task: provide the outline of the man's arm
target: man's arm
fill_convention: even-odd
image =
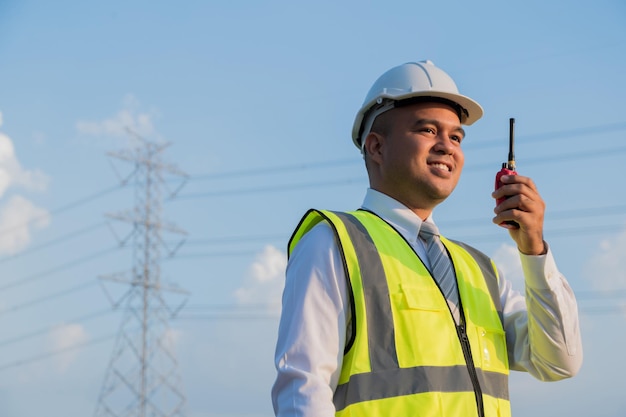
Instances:
[[[276,416],[285,417],[305,416],[328,417],[334,416],[333,394],[338,382],[346,336],[346,317],[349,307],[346,303],[346,286],[341,259],[330,225],[321,222],[303,237],[292,253],[287,267],[282,310],[275,356],[277,375],[272,391],[272,400]]]
[[[500,289],[511,369],[525,371],[543,381],[554,381],[574,376],[579,370],[582,364],[583,354],[579,325],[577,303],[574,295],[564,276],[557,269],[551,251],[547,247],[547,254],[539,256],[520,255],[525,278],[525,297],[511,288],[510,282],[503,280]]]
[[[557,380],[573,376],[577,373],[582,363],[582,345],[580,335],[577,305],[575,297],[565,278],[558,270],[551,253],[543,238],[545,204],[539,193],[535,184],[530,178],[518,175],[510,175],[500,178],[504,185],[491,194],[496,199],[507,197],[493,209],[496,215],[492,222],[500,224],[506,221],[516,221],[519,227],[506,226],[509,230],[509,234],[516,243],[520,253],[525,280],[525,298],[514,292],[505,281],[501,287],[501,293],[511,368],[525,370],[541,380]]]

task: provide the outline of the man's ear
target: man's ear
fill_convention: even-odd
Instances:
[[[365,154],[369,156],[374,162],[381,163],[382,159],[382,154],[386,139],[385,136],[375,132],[370,132],[365,139]]]

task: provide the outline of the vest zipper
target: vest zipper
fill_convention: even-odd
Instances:
[[[473,385],[476,399],[478,415],[480,417],[484,417],[484,407],[482,395],[482,390],[481,390],[473,360],[468,336],[467,336],[465,324],[463,323],[457,326],[457,333],[459,337],[471,381]]]

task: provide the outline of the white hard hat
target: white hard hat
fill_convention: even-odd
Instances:
[[[482,107],[476,102],[468,97],[459,94],[457,87],[451,77],[428,60],[417,62],[410,62],[392,68],[379,77],[369,91],[360,110],[357,114],[353,125],[352,134],[353,141],[357,147],[361,149],[361,138],[365,138],[370,130],[375,118],[382,113],[395,107],[399,101],[419,97],[426,101],[441,101],[456,107],[462,124],[470,125],[482,117],[483,113]]]

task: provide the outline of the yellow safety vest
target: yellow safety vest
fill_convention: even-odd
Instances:
[[[441,238],[451,257],[456,273],[461,304],[461,323],[457,326],[444,297],[436,282],[409,244],[392,226],[374,214],[363,210],[348,213],[311,210],[304,216],[289,242],[289,255],[303,235],[322,220],[327,220],[334,232],[342,255],[352,306],[352,334],[348,336],[339,383],[333,396],[337,417],[402,417],[406,416],[429,417],[511,417],[508,387],[509,367],[495,265],[486,255],[464,244]]]

